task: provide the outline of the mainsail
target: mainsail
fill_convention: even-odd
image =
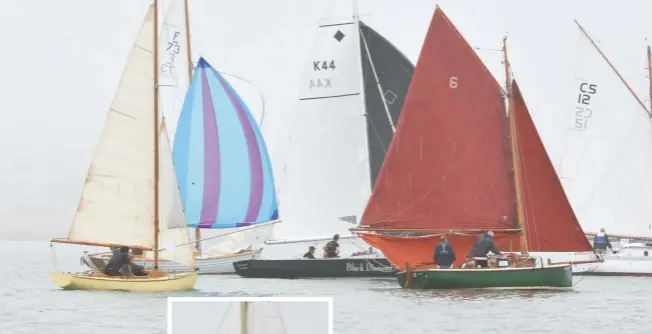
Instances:
[[[560,167],[560,173],[564,187],[584,229],[594,233],[604,228],[610,233],[644,237],[652,237],[652,182],[652,123],[645,107],[622,81],[585,32],[580,28],[575,65],[573,106],[568,108],[568,117],[565,128],[564,145]]]
[[[502,89],[474,51],[441,10],[437,7],[428,30],[396,132],[360,225],[370,230],[383,231],[418,231],[429,235],[424,237],[401,237],[378,234],[361,233],[362,239],[381,250],[395,266],[404,269],[406,264],[431,263],[433,249],[440,235],[448,234],[449,242],[462,254],[469,250],[480,232],[490,230],[496,233],[495,241],[500,249],[515,251],[587,251],[591,249],[565,198],[563,190],[532,122],[518,87],[515,82],[509,119],[506,115]],[[518,220],[515,175],[519,178],[524,222]],[[519,242],[522,234],[526,239],[526,243]],[[513,138],[516,150],[509,145]],[[569,233],[559,238],[557,233]],[[458,256],[458,263],[464,260]]]
[[[312,51],[304,66],[299,98],[291,125],[281,202],[284,222],[275,227],[276,238],[302,238],[318,236],[329,236],[335,233],[346,233],[351,226],[351,222],[356,222],[369,195],[393,133],[388,116],[387,109],[392,117],[392,122],[396,123],[404,95],[408,88],[413,66],[396,48],[369,27],[358,21],[353,14],[350,1],[331,1],[326,11],[320,19]],[[380,95],[376,79],[380,81],[384,94]],[[363,37],[367,39],[367,49],[363,45]]]
[[[154,57],[153,48],[154,32],[154,9],[150,8],[136,39],[110,109],[85,182],[81,200],[66,242],[103,245],[122,245],[147,249],[155,248],[154,203],[155,192],[153,163],[155,156],[154,139]],[[159,254],[162,258],[181,263],[195,269],[190,247],[174,247],[190,242],[179,197],[167,134],[163,122],[159,134],[159,209],[161,213],[159,225],[159,248],[168,248]]]
[[[264,140],[254,119],[246,105],[225,79],[201,57],[191,82],[180,117],[175,138],[174,151],[174,159],[188,226],[215,229],[235,228],[260,224],[278,219],[277,200],[270,160]]]

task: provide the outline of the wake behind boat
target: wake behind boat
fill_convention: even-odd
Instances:
[[[143,292],[188,290],[193,289],[197,276],[191,247],[173,247],[177,245],[189,244],[189,235],[182,209],[165,123],[160,120],[157,100],[159,95],[158,74],[158,42],[156,31],[158,19],[158,0],[149,9],[132,49],[114,99],[111,106],[83,188],[82,195],[67,239],[52,239],[51,243],[58,243],[125,248],[120,252],[125,253],[129,248],[153,252],[153,271],[140,276],[117,276],[110,270],[103,272],[67,273],[54,273],[49,276],[54,284],[64,289],[79,290],[114,290]],[[185,265],[183,272],[170,274],[158,271],[159,257]],[[115,269],[122,275],[127,263],[120,262]]]

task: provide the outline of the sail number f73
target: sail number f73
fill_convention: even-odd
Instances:
[[[597,85],[585,82],[581,82],[579,86],[579,93],[577,97],[577,102],[575,114],[574,124],[574,128],[578,130],[582,130],[586,129],[588,122],[592,115],[592,110],[590,107],[591,98],[596,94],[597,90]]]
[[[313,72],[335,71],[336,67],[334,60],[324,60],[322,61],[313,61]],[[308,86],[310,89],[317,88],[331,88],[331,78],[315,78],[309,80]]]

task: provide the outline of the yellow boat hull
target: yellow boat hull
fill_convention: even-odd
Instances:
[[[165,274],[158,277],[137,277],[133,278],[113,277],[103,275],[89,274],[51,273],[50,280],[57,286],[66,290],[92,290],[115,291],[150,292],[181,291],[192,290],[197,280],[198,276],[198,272],[188,272],[184,273]]]

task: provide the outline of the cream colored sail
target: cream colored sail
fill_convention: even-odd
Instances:
[[[232,302],[224,316],[217,330],[217,334],[231,334],[235,333],[252,334],[286,334],[287,332],[282,315],[277,302],[270,302],[260,301],[258,302]]]
[[[133,47],[110,109],[84,185],[81,198],[68,237],[72,241],[147,247],[153,247],[154,241],[153,208],[154,198],[154,170],[153,166],[154,152],[154,109],[153,42],[154,38],[153,15],[153,8],[150,8],[141,27]]]
[[[560,174],[565,191],[585,232],[597,232],[604,227],[608,233],[652,237],[652,201],[652,123],[646,111],[636,97],[631,93],[584,33],[580,31],[575,69],[573,103],[569,108],[564,140],[565,151],[562,156]]]
[[[159,211],[160,215],[159,240],[159,247],[164,250],[158,255],[163,259],[172,261],[186,265],[189,269],[194,270],[195,263],[193,253],[193,245],[190,241],[189,230],[187,227],[180,197],[176,175],[173,165],[173,161],[168,134],[166,129],[165,122],[162,122],[160,129],[159,164],[159,170],[160,174],[159,183]]]

